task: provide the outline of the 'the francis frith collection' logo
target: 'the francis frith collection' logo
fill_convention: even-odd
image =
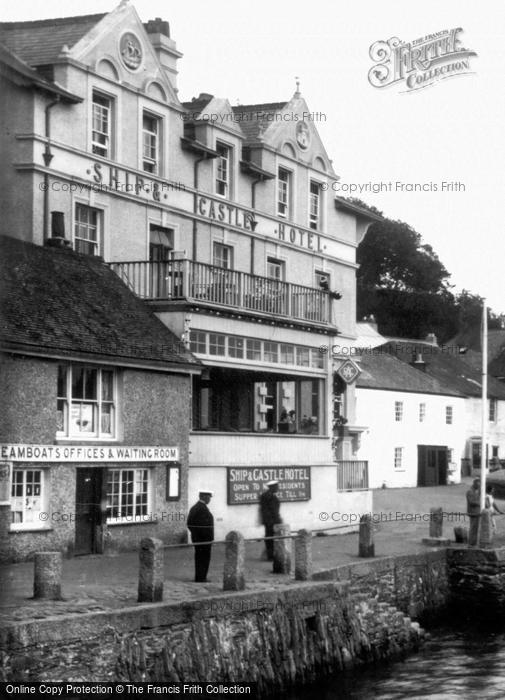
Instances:
[[[132,70],[138,69],[142,61],[142,47],[140,42],[136,35],[131,32],[126,32],[120,39],[119,49],[122,60],[126,67]]]
[[[444,30],[431,34],[408,43],[401,40],[397,37],[393,37],[386,41],[378,41],[371,45],[369,52],[370,57],[376,64],[369,70],[368,79],[372,87],[381,88],[398,83],[404,83],[408,91],[414,91],[431,85],[436,81],[447,78],[470,73],[470,57],[478,56],[475,52],[461,46],[459,35],[463,30],[459,27],[449,30]]]

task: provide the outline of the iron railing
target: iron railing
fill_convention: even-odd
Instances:
[[[145,261],[129,262],[114,262],[109,265],[138,297],[148,300],[189,300],[246,310],[272,315],[290,317],[325,324],[329,323],[330,315],[329,295],[327,291],[233,270],[229,270],[212,265],[184,259],[178,260],[149,262]]]
[[[337,491],[360,490],[365,490],[369,488],[368,471],[368,462],[361,460],[339,460],[337,463]]]

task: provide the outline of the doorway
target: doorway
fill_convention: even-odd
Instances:
[[[436,446],[418,445],[418,486],[430,486],[447,485],[448,457],[448,450],[446,446]]]
[[[75,543],[74,552],[76,556],[103,552],[102,539],[100,535],[102,528],[102,514],[101,505],[103,482],[103,468],[76,468],[75,533]]]

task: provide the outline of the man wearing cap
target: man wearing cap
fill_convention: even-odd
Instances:
[[[214,517],[207,506],[214,492],[207,490],[201,490],[199,493],[199,500],[189,511],[187,522],[187,526],[190,531],[193,544],[200,543],[212,542],[214,538]],[[195,582],[206,582],[211,556],[211,544],[196,544],[194,553],[195,563]]]
[[[261,521],[265,528],[265,538],[274,536],[274,525],[281,523],[282,519],[280,516],[280,502],[277,495],[278,489],[278,481],[274,480],[267,483],[267,491],[261,494],[260,499],[260,509]],[[274,541],[270,539],[266,539],[265,544],[268,561],[273,561],[273,555]]]

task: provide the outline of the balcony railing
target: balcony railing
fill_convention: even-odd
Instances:
[[[337,463],[337,491],[358,490],[365,490],[369,488],[368,483],[368,462],[357,460],[339,460]]]
[[[150,262],[114,262],[109,265],[127,285],[141,298],[151,300],[188,300],[274,315],[327,324],[329,320],[330,304],[328,291],[304,286],[188,260],[173,260]]]

